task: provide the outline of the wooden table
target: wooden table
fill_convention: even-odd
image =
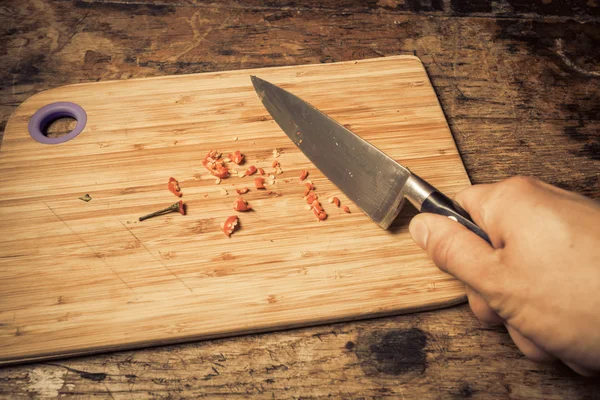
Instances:
[[[163,2],[147,0],[123,1],[10,0],[0,3],[0,132],[17,105],[36,92],[69,83],[349,60],[411,53],[421,57],[430,75],[473,183],[494,182],[516,174],[531,175],[570,190],[600,199],[600,8],[597,0],[473,1],[435,0],[324,1],[306,0],[271,2],[244,0]],[[594,398],[600,393],[600,382],[579,377],[562,365],[539,365],[524,359],[503,329],[486,327],[474,318],[466,305],[442,310],[395,317],[55,361],[0,369],[0,398],[171,398],[349,398],[502,397],[531,399]]]

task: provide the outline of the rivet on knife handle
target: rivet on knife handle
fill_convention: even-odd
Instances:
[[[406,182],[405,197],[421,212],[432,213],[449,217],[467,228],[489,243],[491,242],[487,234],[477,225],[472,220],[469,214],[457,203],[440,192],[427,182],[413,173]]]

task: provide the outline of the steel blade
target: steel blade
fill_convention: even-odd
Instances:
[[[399,164],[381,151],[311,105],[298,97],[279,87],[252,75],[251,80],[260,99],[267,110],[276,122],[286,134],[317,168],[381,227],[387,229],[399,213],[404,197],[405,184],[411,174],[409,170]]]

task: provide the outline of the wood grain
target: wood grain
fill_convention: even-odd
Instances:
[[[407,218],[415,212],[408,208],[387,232],[379,228],[321,174],[292,143],[268,115],[251,86],[249,74],[259,75],[306,99],[450,195],[470,185],[436,97],[420,61],[412,55],[341,63],[202,74],[67,86],[40,93],[22,104],[8,122],[0,162],[0,228],[8,237],[0,246],[2,287],[0,305],[2,362],[36,359],[317,324],[442,307],[463,301],[463,285],[438,270],[412,241],[407,231]],[[42,106],[60,101],[73,101],[85,109],[89,120],[82,134],[63,144],[47,145],[32,140],[26,126],[31,115]],[[253,178],[233,176],[217,184],[200,162],[211,148],[227,153],[240,149],[247,157],[239,171],[253,165],[271,172],[275,148],[283,171],[265,191],[254,189]],[[165,188],[170,176],[179,179],[188,209],[186,217],[176,213],[138,223],[137,217],[179,200]],[[233,211],[236,187],[252,187],[245,197],[254,211],[240,215],[241,229],[228,239],[218,227]],[[303,201],[304,184],[298,176],[306,168],[330,218],[319,223]],[[325,200],[335,195],[354,212],[347,214]],[[87,193],[93,199],[86,203],[78,198]]]
[[[466,307],[453,307],[444,310],[317,327],[168,346],[138,351],[129,351],[3,368],[0,372],[4,378],[0,387],[0,395],[8,399],[55,398],[84,399],[95,398],[122,400],[141,398],[162,399],[241,399],[245,398],[260,399],[418,399],[429,398],[442,399],[487,398],[556,400],[569,399],[596,399],[600,381],[581,377],[559,364],[536,364],[523,357],[502,329],[488,327],[475,321]]]
[[[600,199],[600,111],[598,98],[600,62],[600,8],[595,0],[558,1],[476,0],[463,1],[397,0],[370,1],[304,0],[269,2],[226,0],[217,3],[200,0],[125,2],[119,0],[73,1],[6,0],[0,10],[0,134],[17,106],[35,93],[67,84],[168,75],[348,60],[415,53],[423,61],[440,100],[472,183],[493,182],[517,174],[535,176],[573,191]],[[293,399],[358,398],[595,399],[599,391],[598,380],[581,378],[559,364],[538,364],[523,358],[504,329],[484,327],[464,305],[441,310],[279,332],[0,368],[0,398],[132,399],[263,398]],[[407,332],[418,327],[428,339],[424,347],[419,337]],[[373,346],[373,351],[347,349],[348,341],[363,349]],[[393,368],[394,359],[406,368]]]

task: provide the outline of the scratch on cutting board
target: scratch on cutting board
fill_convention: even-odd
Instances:
[[[46,399],[49,398],[55,398],[59,395],[59,391],[64,385],[64,378],[68,371],[59,368],[48,366],[35,367],[31,372],[28,373],[28,380],[27,391],[36,393],[37,394],[36,398]]]
[[[184,286],[193,294],[193,290],[178,276],[165,264],[150,251],[146,246],[123,222],[119,220],[119,221],[124,228],[137,240],[146,251],[149,254],[167,270],[172,275],[181,282],[183,286]]]
[[[106,260],[95,251],[92,248],[81,236],[70,227],[48,204],[43,201],[41,202],[53,213],[55,217],[67,227],[83,244],[103,262],[122,282],[130,291],[134,291],[123,279],[107,262]]]

